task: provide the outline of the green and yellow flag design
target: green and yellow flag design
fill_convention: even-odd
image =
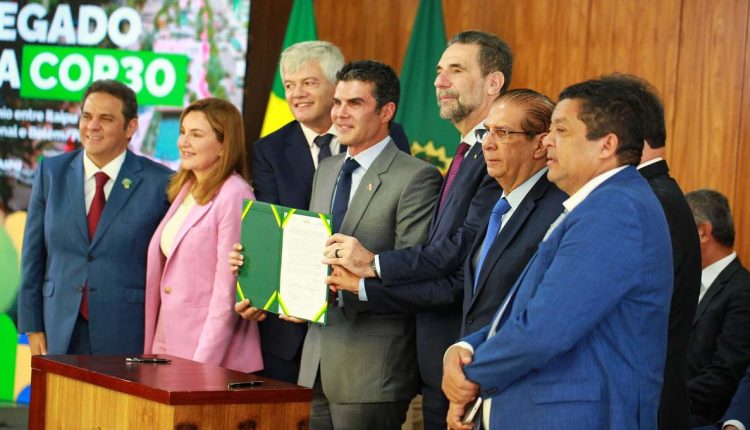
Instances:
[[[306,41],[316,40],[317,37],[313,5],[313,0],[294,0],[290,15],[289,20],[282,47],[282,51],[288,47],[296,43]],[[281,78],[280,71],[277,65],[277,71],[267,106],[264,120],[261,132],[261,137],[269,134],[277,130],[294,119],[285,99],[283,83]]]
[[[460,139],[459,133],[449,121],[440,118],[433,82],[434,82],[436,66],[445,48],[446,40],[441,0],[421,0],[401,72],[401,103],[395,120],[402,124],[411,141],[411,151],[414,156],[435,164],[444,175],[449,167],[453,155]]]

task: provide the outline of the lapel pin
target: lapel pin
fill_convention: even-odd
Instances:
[[[474,154],[473,158],[476,159],[477,159],[477,154]]]
[[[125,178],[122,180],[122,184],[125,189],[129,189],[132,183],[132,182],[129,178]]]
[[[373,190],[373,186],[372,183],[368,183],[368,188],[367,186],[368,191],[372,191]]]

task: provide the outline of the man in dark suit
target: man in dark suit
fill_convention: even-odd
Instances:
[[[717,424],[699,427],[694,429],[705,430],[719,429],[726,430],[746,430],[750,425],[750,365],[745,374],[741,380],[729,406],[724,414]]]
[[[741,264],[734,251],[734,228],[728,200],[716,191],[704,189],[688,193],[686,197],[694,215],[700,241],[702,270],[700,295],[689,341],[688,358],[688,390],[690,401],[691,425],[696,426],[714,423],[723,415],[750,361],[750,274]]]
[[[654,88],[647,82],[635,76],[616,74],[603,78],[609,82],[618,85],[639,96],[641,103],[641,122],[644,127],[645,140],[643,153],[638,170],[646,178],[664,210],[670,232],[673,256],[674,284],[670,308],[667,354],[659,411],[659,427],[663,430],[685,430],[689,428],[689,404],[687,392],[687,347],[700,289],[700,247],[693,217],[683,193],[676,181],[669,174],[669,169],[664,158],[666,135],[663,106]]]
[[[477,231],[485,221],[492,206],[501,193],[497,183],[488,176],[481,150],[481,141],[474,131],[483,129],[483,122],[495,98],[509,87],[512,69],[512,53],[507,44],[492,34],[468,30],[451,38],[437,66],[438,73],[434,83],[442,118],[450,120],[462,134],[462,142],[453,160],[433,213],[429,235],[425,245],[374,254],[360,245],[356,239],[338,234],[331,237],[326,253],[333,257],[336,249],[340,258],[323,260],[329,264],[339,264],[354,272],[355,276],[346,276],[346,280],[333,278],[332,283],[349,285],[349,290],[358,291],[362,300],[367,300],[374,311],[384,313],[402,312],[417,313],[417,354],[423,394],[423,415],[426,428],[444,428],[448,403],[440,388],[442,365],[440,359],[446,347],[458,337],[461,314],[462,265]],[[367,278],[360,294],[360,278]]]
[[[568,196],[547,180],[546,157],[547,152],[541,141],[549,129],[554,103],[547,97],[534,91],[523,89],[510,91],[496,100],[485,123],[488,132],[483,141],[484,156],[487,163],[489,175],[496,179],[503,191],[502,196],[496,206],[508,210],[503,214],[491,215],[488,224],[478,233],[465,264],[462,335],[471,334],[488,324],[541,241],[549,227],[562,212],[562,203]]]
[[[22,257],[23,280],[18,300],[19,331],[27,333],[32,354],[137,354],[143,352],[146,251],[152,235],[167,209],[166,187],[170,169],[130,152],[127,147],[138,126],[136,96],[132,89],[116,81],[104,80],[93,83],[84,94],[79,126],[82,149],[45,159],[39,163],[32,190],[24,234]]]
[[[256,198],[260,201],[301,209],[309,209],[313,176],[320,161],[334,154],[345,151],[346,147],[339,144],[332,122],[331,115],[336,74],[344,64],[344,57],[337,47],[326,41],[311,41],[298,43],[287,48],[281,55],[280,67],[286,100],[295,119],[273,133],[255,142],[252,165],[253,183]],[[298,378],[301,347],[307,330],[306,326],[282,321],[277,316],[255,311],[253,317],[264,320],[259,325],[264,366],[263,375],[295,384]],[[392,124],[391,135],[401,151],[409,152],[408,141],[400,125]],[[249,302],[243,302],[237,310],[247,313],[250,308]]]
[[[566,210],[552,225],[489,325],[466,337],[446,352],[443,386],[451,403],[448,418],[450,428],[470,429],[460,421],[467,404],[479,394],[483,399],[482,416],[486,428],[560,428],[655,429],[665,354],[669,303],[673,281],[669,233],[663,211],[644,178],[634,169],[640,159],[644,139],[639,116],[639,100],[630,93],[599,79],[573,85],[563,90],[552,117],[552,125],[546,138],[548,179],[570,196],[563,204]]]
[[[315,175],[310,208],[314,211],[332,213],[334,230],[357,237],[363,243],[379,252],[411,246],[424,241],[441,179],[439,172],[434,166],[398,151],[388,133],[388,124],[395,113],[399,97],[399,81],[394,71],[386,65],[372,61],[357,61],[344,66],[339,73],[332,116],[342,144],[347,145],[347,152],[325,160]],[[417,390],[417,370],[414,346],[414,318],[410,315],[375,315],[370,304],[347,292],[340,292],[338,305],[329,304],[327,325],[311,325],[304,343],[299,384],[314,389],[310,425],[311,430],[334,429],[400,429],[410,402]]]

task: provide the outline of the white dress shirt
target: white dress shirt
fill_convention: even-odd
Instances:
[[[338,141],[335,128],[332,124],[327,132],[320,134],[309,128],[300,122],[300,125],[310,150],[315,169],[318,167],[318,156],[321,149],[315,144],[314,139],[320,135],[325,134],[332,134],[333,136],[330,142],[330,146],[331,154],[334,155],[338,154],[340,150],[340,144]]]
[[[125,159],[127,151],[124,151],[100,169],[89,158],[84,150],[83,162],[84,172],[84,188],[86,209],[87,215],[91,206],[96,190],[96,183],[95,174],[102,170],[109,178],[104,187],[105,200],[108,200],[112,189],[118,176]],[[125,186],[121,184],[120,186]]]
[[[736,257],[736,252],[732,252],[732,253],[723,258],[720,259],[703,269],[701,273],[701,285],[699,298],[699,302],[702,300],[708,290],[712,285],[720,274]]]

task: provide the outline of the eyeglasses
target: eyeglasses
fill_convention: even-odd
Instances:
[[[516,134],[529,135],[529,133],[522,131],[516,131],[500,128],[487,128],[475,130],[476,136],[478,140],[482,141],[484,136],[487,134],[489,134],[500,140],[507,140],[511,135]]]

